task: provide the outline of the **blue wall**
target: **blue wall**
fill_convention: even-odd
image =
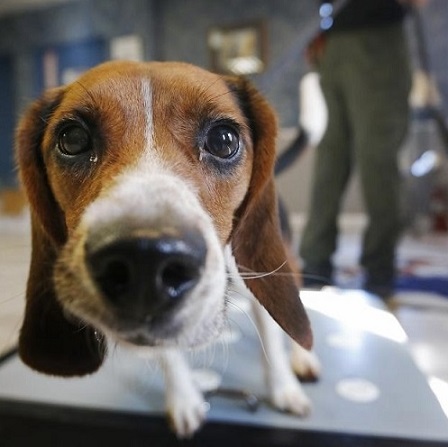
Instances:
[[[10,185],[14,182],[13,157],[12,152],[14,128],[15,121],[14,118],[14,96],[11,88],[2,88],[2,86],[9,86],[13,85],[13,61],[12,57],[5,56],[0,58],[0,187]]]

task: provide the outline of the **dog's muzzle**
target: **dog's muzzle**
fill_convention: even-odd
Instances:
[[[92,279],[106,303],[110,306],[122,317],[136,321],[149,320],[163,315],[175,309],[199,282],[205,266],[207,251],[206,241],[198,230],[181,230],[166,229],[161,231],[142,229],[135,230],[106,232],[100,236],[93,234],[88,240],[85,247],[86,263]]]

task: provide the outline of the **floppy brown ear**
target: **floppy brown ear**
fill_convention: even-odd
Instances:
[[[252,174],[247,194],[236,215],[232,241],[233,252],[238,266],[247,286],[258,300],[289,335],[304,347],[310,348],[312,344],[312,335],[308,318],[299,297],[299,292],[288,259],[281,235],[278,213],[277,197],[274,182],[274,165],[276,154],[276,142],[277,122],[274,112],[267,102],[250,83],[242,79],[229,81],[237,95],[242,109],[246,116],[252,133],[253,147],[253,163]],[[263,274],[273,272],[254,279],[244,278],[246,273]]]
[[[64,216],[53,195],[48,182],[46,169],[42,157],[41,146],[46,123],[62,97],[63,89],[57,89],[49,92],[29,108],[19,124],[16,135],[16,157],[22,184],[27,195],[31,209],[32,237],[32,249],[30,270],[27,286],[25,315],[19,339],[19,353],[23,361],[32,368],[45,373],[65,376],[86,374],[95,371],[101,365],[104,355],[102,339],[92,328],[65,315],[63,310],[56,298],[53,282],[53,268],[59,251],[66,239],[66,230]]]

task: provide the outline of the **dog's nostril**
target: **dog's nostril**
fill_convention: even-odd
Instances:
[[[126,262],[119,260],[111,260],[103,266],[100,273],[95,278],[99,284],[102,290],[107,296],[114,297],[118,297],[128,292],[131,285],[131,274],[128,266]]]
[[[195,285],[200,275],[200,265],[188,260],[187,262],[175,261],[165,266],[161,273],[162,286],[166,291],[170,298],[177,298],[181,296]]]

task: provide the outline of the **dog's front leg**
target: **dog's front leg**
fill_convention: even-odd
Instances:
[[[195,384],[193,378],[191,370],[183,354],[178,349],[164,349],[160,354],[160,359],[164,374],[166,389],[166,407],[169,419],[178,437],[182,438],[191,437],[198,429],[204,421],[206,413],[205,404],[202,393]]]
[[[311,405],[309,400],[292,370],[286,350],[285,345],[284,335],[282,330],[262,306],[256,302],[253,302],[253,308],[254,314],[259,331],[264,350],[263,355],[266,381],[272,404],[277,408],[283,411],[288,411],[301,416],[307,415],[311,409]]]

